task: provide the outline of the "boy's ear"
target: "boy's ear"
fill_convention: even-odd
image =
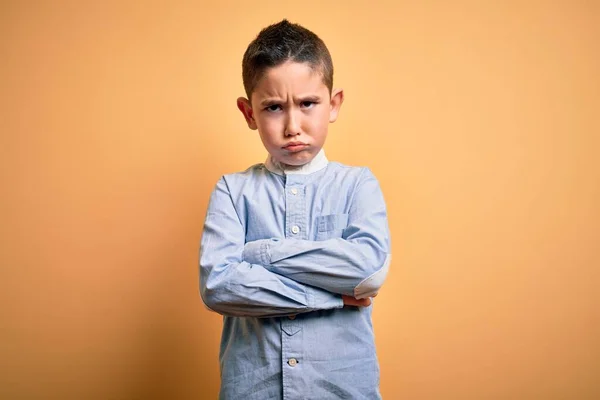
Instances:
[[[244,116],[249,128],[253,130],[257,130],[257,125],[254,117],[253,112],[250,101],[242,96],[237,99],[237,106]]]
[[[333,89],[332,92],[330,102],[330,111],[329,122],[332,123],[336,121],[342,104],[344,99],[344,94],[343,89]]]

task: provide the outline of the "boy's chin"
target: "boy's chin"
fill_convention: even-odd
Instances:
[[[314,159],[316,154],[297,154],[297,155],[278,158],[274,159],[280,163],[280,164],[291,167],[299,167],[308,163]]]

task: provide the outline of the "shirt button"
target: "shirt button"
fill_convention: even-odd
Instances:
[[[295,315],[291,315],[287,318],[291,319],[289,320],[293,320],[297,317]]]
[[[297,195],[298,191],[296,188],[293,188],[292,187],[291,192],[293,195]]]
[[[293,234],[298,234],[300,230],[301,229],[297,226],[293,226],[291,230]]]
[[[288,363],[291,367],[295,367],[297,365],[298,361],[294,358],[290,358],[288,361]]]

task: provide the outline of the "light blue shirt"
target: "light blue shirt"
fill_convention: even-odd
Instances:
[[[384,281],[390,263],[390,241],[385,202],[377,180],[367,168],[351,167],[328,161],[322,150],[310,163],[292,170],[284,170],[271,159],[239,173],[223,176],[211,195],[200,248],[200,293],[207,307],[224,316],[220,353],[221,379],[220,399],[379,399],[379,368],[375,348],[371,315],[372,307],[344,307],[341,294],[361,298],[370,297],[377,293]]]

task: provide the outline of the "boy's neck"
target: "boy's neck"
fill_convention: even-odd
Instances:
[[[292,166],[280,163],[274,159],[270,154],[265,162],[265,167],[271,172],[278,175],[286,175],[297,174],[304,175],[316,172],[326,167],[328,163],[328,159],[325,155],[324,149],[321,149],[313,159],[307,163],[300,166]]]

